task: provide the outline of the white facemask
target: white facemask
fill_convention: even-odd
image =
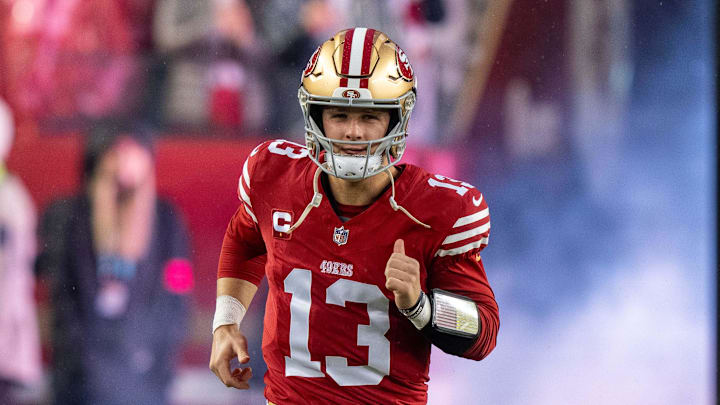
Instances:
[[[334,155],[334,165],[333,163],[333,159],[328,157],[327,162],[329,170],[337,173],[337,177],[349,179],[362,179],[363,175],[374,174],[378,172],[382,166],[382,160],[381,156],[375,155],[370,155],[369,158],[365,155]],[[366,174],[365,172],[365,168],[366,162],[368,166]]]

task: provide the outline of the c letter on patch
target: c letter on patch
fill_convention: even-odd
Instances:
[[[291,226],[292,222],[292,214],[287,211],[276,209],[272,210],[273,233],[273,237],[281,239],[289,240],[291,236],[288,232]]]

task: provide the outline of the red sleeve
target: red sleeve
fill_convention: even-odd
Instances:
[[[489,284],[478,249],[463,254],[443,257],[434,264],[433,270],[428,281],[429,288],[438,288],[462,295],[471,299],[476,302],[481,327],[480,334],[475,342],[462,356],[469,359],[480,360],[484,358],[494,349],[499,328],[499,315],[498,306],[493,292]]]
[[[219,260],[217,278],[228,277],[243,279],[259,286],[263,278],[266,259],[266,250],[259,230],[242,203],[231,219],[225,233]]]
[[[461,356],[479,361],[487,356],[495,347],[499,324],[499,315],[498,306],[486,275],[480,253],[488,244],[490,229],[490,220],[489,209],[483,196],[478,190],[472,189],[466,198],[462,213],[447,231],[438,251],[429,276],[428,283],[429,288],[440,288],[472,299],[477,305],[481,328],[479,336],[473,345]]]
[[[238,182],[237,194],[240,201],[240,205],[231,219],[225,233],[218,266],[217,278],[229,277],[242,279],[259,285],[263,278],[266,259],[266,249],[257,223],[257,219],[253,212],[254,191],[252,187],[256,174],[256,167],[261,159],[261,152],[271,142],[267,141],[257,146],[250,154],[245,161]]]

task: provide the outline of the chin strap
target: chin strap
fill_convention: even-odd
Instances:
[[[320,206],[322,199],[322,195],[319,191],[318,184],[319,177],[321,173],[321,168],[318,166],[314,175],[313,182],[313,189],[314,193],[313,197],[311,201],[305,208],[303,212],[297,222],[291,226],[287,233],[289,234],[293,232],[297,228],[298,228],[310,212],[312,208],[316,208]]]
[[[391,195],[389,199],[390,204],[393,210],[396,211],[400,210],[405,214],[413,221],[418,224],[426,228],[430,229],[432,227],[415,218],[412,214],[403,207],[398,204],[395,200],[394,178],[388,167],[385,171],[390,178],[391,186]]]

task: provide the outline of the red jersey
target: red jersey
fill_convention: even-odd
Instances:
[[[307,148],[295,143],[279,140],[262,143],[252,152],[245,163],[238,190],[241,204],[228,226],[219,265],[218,276],[240,278],[258,284],[266,275],[269,287],[266,305],[262,350],[267,366],[265,397],[274,404],[423,404],[427,402],[427,383],[431,343],[396,308],[392,291],[386,290],[384,270],[397,238],[405,241],[405,254],[419,261],[423,291],[439,288],[469,297],[478,304],[481,335],[463,357],[480,360],[494,348],[498,327],[498,309],[478,253],[487,245],[490,225],[487,205],[481,193],[469,184],[429,173],[413,165],[401,165],[402,172],[395,181],[395,200],[418,220],[430,226],[426,228],[391,206],[392,189],[388,189],[364,211],[344,223],[339,219],[321,185],[315,185],[322,196],[319,206],[311,209],[299,227],[288,233],[313,199],[314,174],[318,168],[307,156]],[[250,260],[267,253],[265,268],[253,264]]]

